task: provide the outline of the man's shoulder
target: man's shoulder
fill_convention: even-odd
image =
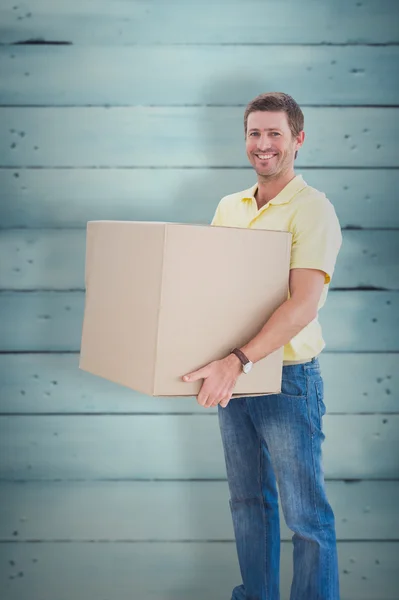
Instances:
[[[253,193],[254,186],[250,187],[240,191],[229,194],[221,198],[220,203],[227,206],[228,205],[234,204],[244,199],[244,198],[248,198],[252,197]]]
[[[328,198],[325,193],[311,186],[307,185],[304,189],[299,192],[293,199],[291,203],[291,225],[295,231],[306,229],[324,224],[328,224],[329,227],[335,227],[340,230],[339,219],[333,203]]]
[[[303,200],[315,201],[316,200],[328,200],[325,193],[310,185],[306,184],[304,188],[297,194],[296,198]]]
[[[330,210],[333,206],[332,202],[328,198],[325,193],[307,184],[293,199],[293,205],[297,207],[305,208],[309,208],[311,211],[315,208],[319,208],[319,210]]]

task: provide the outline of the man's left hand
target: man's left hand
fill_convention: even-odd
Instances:
[[[187,382],[191,382],[204,379],[201,389],[197,398],[197,402],[206,408],[220,404],[222,407],[226,407],[230,400],[237,380],[242,371],[242,367],[238,358],[233,353],[225,358],[220,360],[214,361],[196,371],[190,373],[183,376],[183,381]]]

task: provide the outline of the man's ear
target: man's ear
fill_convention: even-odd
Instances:
[[[297,142],[299,145],[300,148],[303,144],[305,140],[305,132],[302,130],[299,134],[297,138]]]
[[[305,132],[302,130],[298,135],[296,139],[297,143],[299,144],[299,148],[303,145],[305,137]],[[295,151],[294,160],[297,158],[298,154],[298,150]]]

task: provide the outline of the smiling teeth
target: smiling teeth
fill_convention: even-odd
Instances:
[[[265,159],[269,159],[273,157],[275,155],[273,154],[268,154],[262,155],[258,154],[257,156],[262,160]]]

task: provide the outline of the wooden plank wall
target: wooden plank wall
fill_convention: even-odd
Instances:
[[[394,0],[237,0],[194,3],[183,0],[0,0],[0,302],[0,587],[2,600],[204,600],[226,600],[240,580],[228,503],[228,492],[216,411],[205,411],[191,398],[148,398],[79,371],[78,360],[84,296],[85,223],[91,219],[141,219],[208,223],[221,196],[253,184],[254,176],[245,158],[242,121],[245,103],[264,90],[282,90],[292,94],[304,108],[307,139],[296,166],[309,183],[325,191],[335,206],[343,229],[344,242],[326,307],[320,313],[328,347],[321,358],[326,390],[325,467],[328,490],[337,518],[342,600],[399,600],[399,498],[398,323],[399,133],[399,3]],[[282,600],[288,600],[291,572],[291,532],[282,527]]]

